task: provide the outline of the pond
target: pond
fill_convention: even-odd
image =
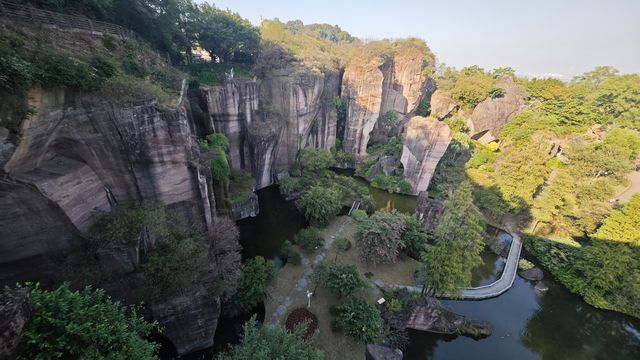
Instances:
[[[595,309],[548,277],[543,281],[550,289],[543,294],[534,289],[535,284],[517,276],[513,287],[500,297],[481,301],[443,301],[444,305],[453,311],[474,319],[490,321],[494,329],[492,336],[479,340],[463,337],[450,337],[420,332],[411,331],[405,359],[632,359],[640,359],[640,321],[612,312]],[[260,255],[269,258],[276,258],[282,242],[292,237],[305,223],[304,217],[298,212],[292,202],[285,201],[279,194],[277,185],[257,191],[260,201],[260,213],[257,217],[239,221],[244,258]],[[505,262],[497,255],[485,250],[483,257],[485,264],[474,270],[473,286],[486,285],[496,280]],[[411,214],[415,206],[415,197],[395,194],[369,187],[378,209],[390,207]],[[238,327],[239,321],[223,321],[216,336],[222,342],[237,342],[237,337],[229,327]],[[496,236],[508,242],[508,234],[498,232]],[[368,185],[365,180],[356,178],[361,185]],[[216,348],[220,349],[222,344],[216,344]]]

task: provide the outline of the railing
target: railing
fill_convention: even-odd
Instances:
[[[0,0],[0,15],[14,21],[37,23],[47,26],[67,30],[71,29],[80,32],[86,32],[98,35],[108,34],[121,37],[136,37],[136,34],[132,31],[116,24],[94,20],[81,16],[71,15],[35,8],[31,6],[19,4],[4,0]]]

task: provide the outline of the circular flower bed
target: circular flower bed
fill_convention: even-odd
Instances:
[[[308,326],[303,338],[308,339],[314,334],[318,327],[319,322],[317,316],[307,309],[305,308],[297,308],[292,311],[287,318],[285,325],[289,331],[293,331],[299,325],[300,325],[306,321],[308,322]]]

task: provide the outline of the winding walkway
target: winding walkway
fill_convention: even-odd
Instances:
[[[271,318],[271,322],[275,323],[287,313],[287,309],[291,305],[298,294],[303,292],[308,289],[315,266],[325,258],[334,240],[343,232],[346,225],[352,222],[352,217],[347,217],[340,224],[331,236],[328,236],[322,249],[318,255],[317,254],[312,262],[306,258],[301,261],[304,268],[302,275],[298,279],[294,288],[288,293],[286,297],[279,299],[276,309]]]
[[[465,300],[481,300],[496,297],[502,294],[511,288],[515,279],[517,273],[519,260],[522,246],[522,241],[516,229],[515,218],[508,217],[504,222],[505,230],[512,236],[512,240],[504,269],[499,279],[488,285],[477,287],[465,288],[462,292],[461,296],[455,297],[444,295],[438,295],[439,298],[453,298]],[[412,292],[421,292],[423,288],[416,286],[400,285],[396,285],[395,288],[401,288],[406,289]]]

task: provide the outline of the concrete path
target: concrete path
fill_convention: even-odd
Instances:
[[[512,240],[504,269],[499,279],[488,285],[478,287],[466,288],[462,291],[461,299],[466,300],[479,300],[496,297],[502,294],[511,288],[515,279],[517,273],[519,260],[522,246],[522,241],[516,229],[515,218],[508,217],[504,223],[505,230],[512,236]],[[413,292],[421,292],[422,288],[416,286],[398,285],[394,288],[403,288]],[[454,297],[445,295],[438,295],[439,298],[454,298]],[[460,299],[460,297],[455,297],[456,299]]]
[[[629,182],[630,180],[630,185],[618,195],[616,197],[621,204],[627,203],[634,194],[640,192],[640,171],[634,171],[628,176]]]
[[[302,275],[297,281],[295,286],[283,300],[279,302],[274,313],[272,314],[271,321],[273,323],[277,323],[287,312],[288,308],[299,293],[305,292],[311,282],[311,278],[313,274],[315,265],[322,261],[326,257],[328,250],[331,246],[334,240],[338,238],[343,231],[346,225],[353,221],[351,217],[346,217],[331,236],[325,239],[325,244],[319,253],[314,257],[313,261],[307,258],[303,259],[301,264],[304,268]]]

